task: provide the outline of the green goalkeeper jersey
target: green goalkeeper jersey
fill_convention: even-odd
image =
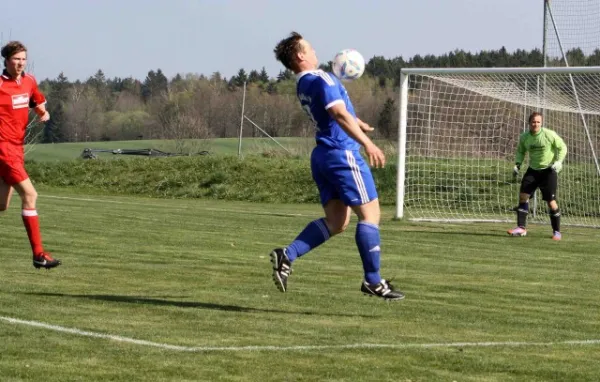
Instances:
[[[567,152],[567,147],[563,140],[559,137],[557,133],[546,128],[541,128],[537,134],[533,134],[529,131],[522,133],[520,136],[516,154],[516,164],[520,166],[523,162],[526,153],[529,152],[529,167],[538,170],[546,169],[551,166],[554,161],[562,162],[566,156]]]

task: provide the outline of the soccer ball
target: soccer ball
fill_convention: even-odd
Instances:
[[[361,77],[365,69],[365,62],[363,56],[357,51],[353,49],[346,49],[337,53],[333,59],[332,68],[334,74],[340,79],[350,81]]]

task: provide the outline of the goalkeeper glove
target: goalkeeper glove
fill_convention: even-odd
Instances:
[[[559,173],[562,169],[562,163],[559,161],[557,161],[553,163],[551,167],[556,173]]]
[[[517,177],[520,169],[520,164],[516,164],[513,169],[513,176],[516,177]]]

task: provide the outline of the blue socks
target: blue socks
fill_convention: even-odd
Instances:
[[[362,260],[365,278],[365,281],[370,284],[376,284],[381,281],[381,277],[379,273],[380,265],[380,236],[379,227],[374,224],[363,222],[359,222],[357,225],[355,239]]]
[[[355,239],[363,265],[365,281],[371,284],[376,284],[381,281],[381,277],[379,273],[380,267],[380,234],[378,225],[360,221],[357,225]],[[292,262],[325,242],[331,237],[330,233],[323,218],[310,222],[293,242],[286,249],[288,258]]]
[[[325,222],[325,219],[321,218],[309,223],[293,242],[287,247],[287,255],[290,261],[294,261],[298,257],[300,257],[315,248],[322,244],[330,238],[330,233]]]

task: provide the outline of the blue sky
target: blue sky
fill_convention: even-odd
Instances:
[[[233,75],[242,67],[248,71],[265,67],[272,77],[281,69],[272,52],[275,43],[293,30],[300,32],[313,44],[322,62],[329,60],[339,49],[356,48],[368,59],[376,55],[390,58],[400,56],[407,58],[417,54],[440,54],[457,49],[472,51],[498,49],[504,45],[508,50],[542,48],[543,4],[541,0],[334,0],[326,1],[248,0],[30,0],[26,2],[5,1],[0,18],[0,29],[3,44],[10,39],[18,39],[27,45],[33,72],[39,79],[54,78],[62,71],[71,80],[88,78],[101,68],[108,77],[133,77],[143,80],[149,70],[160,68],[169,78],[178,73],[200,73],[208,75],[219,70],[226,78]]]

